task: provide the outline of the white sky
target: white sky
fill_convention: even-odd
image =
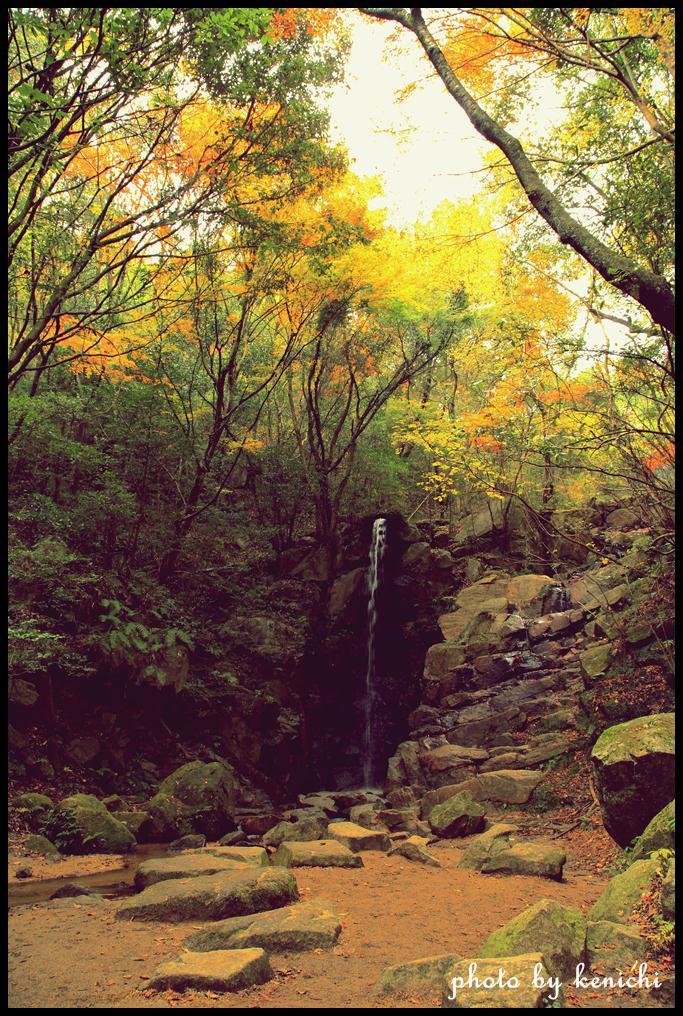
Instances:
[[[333,133],[349,149],[352,169],[360,175],[380,175],[383,186],[386,206],[390,223],[399,227],[411,225],[416,219],[430,213],[445,199],[474,198],[480,185],[475,171],[483,165],[482,154],[489,146],[479,136],[436,76],[429,77],[431,70],[417,41],[407,35],[387,48],[386,41],[396,27],[349,12],[347,16],[352,26],[352,50],[347,64],[346,85],[337,87],[329,104]],[[416,81],[422,84],[400,104],[396,96],[400,90]]]
[[[426,217],[443,201],[474,200],[482,188],[483,155],[491,146],[480,136],[432,70],[417,41],[405,32],[396,33],[395,24],[373,20],[347,8],[346,14],[351,28],[352,48],[348,58],[345,84],[334,89],[329,105],[333,136],[348,148],[352,170],[362,176],[380,176],[384,194],[370,204],[387,209],[387,222],[399,228],[410,227],[417,219]],[[535,133],[556,120],[562,104],[558,95],[539,89],[536,94],[537,105],[532,114]],[[602,329],[590,320],[587,331],[588,343],[601,349],[606,338]],[[624,329],[608,323],[606,327],[612,341],[623,341]],[[397,94],[416,81],[420,85],[399,103]],[[387,39],[396,34],[397,38],[388,44]]]

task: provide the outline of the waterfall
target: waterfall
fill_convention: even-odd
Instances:
[[[376,694],[375,689],[376,630],[377,620],[377,594],[381,579],[382,562],[386,546],[386,519],[378,518],[373,523],[368,574],[368,623],[366,683],[364,709],[364,745],[363,772],[364,786],[370,787],[373,776],[373,711]]]

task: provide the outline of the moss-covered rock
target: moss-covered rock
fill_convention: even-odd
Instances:
[[[626,925],[630,919],[632,909],[641,900],[661,866],[661,862],[656,857],[633,862],[626,871],[614,876],[588,913],[589,921],[610,921]]]
[[[148,817],[148,821],[140,825],[138,837],[140,842],[170,842],[181,836],[192,832],[191,822],[182,805],[177,799],[168,794],[159,792],[144,804],[144,811]]]
[[[498,852],[507,849],[510,845],[510,836],[517,830],[514,825],[503,823],[496,823],[472,841],[466,848],[458,866],[471,870],[479,871],[488,858]]]
[[[249,949],[219,950],[207,953],[185,952],[178,959],[161,964],[147,983],[148,988],[155,990],[170,989],[180,991],[189,988],[200,991],[233,992],[269,981],[274,976],[267,954],[261,949]]]
[[[38,793],[25,793],[18,796],[14,802],[15,809],[26,825],[33,832],[38,832],[54,805],[52,799],[46,795]]]
[[[183,806],[184,817],[189,820],[192,827],[190,831],[202,833],[210,839],[218,839],[235,826],[234,819],[236,796],[236,784],[234,773],[220,762],[205,763],[196,760],[181,767],[165,779],[159,786],[159,795],[174,798]]]
[[[610,921],[589,922],[587,927],[586,940],[587,959],[591,972],[609,976],[628,971],[639,964],[645,957],[648,945],[636,928]]]
[[[586,920],[578,909],[567,907],[553,900],[542,899],[489,936],[479,951],[480,956],[489,958],[541,952],[551,973],[567,981],[575,975],[577,964],[584,961],[586,942]]]
[[[594,745],[591,756],[605,828],[620,846],[626,847],[640,834],[659,811],[674,798],[674,713],[662,713],[641,717],[609,728],[603,732]]]
[[[579,657],[581,669],[587,683],[591,684],[599,677],[605,674],[611,665],[613,654],[613,648],[610,643],[606,643],[593,646],[583,651]]]
[[[548,1008],[551,995],[556,996],[561,1008],[563,1000],[561,988],[557,992],[548,986],[549,979],[553,976],[546,965],[543,955],[539,953],[491,959],[481,958],[464,960],[448,969],[444,977],[441,1007],[464,1008]],[[504,972],[504,986],[498,986],[501,968]]]
[[[386,996],[404,992],[417,993],[431,991],[440,988],[445,972],[460,961],[460,956],[448,953],[418,959],[404,963],[390,966],[383,969],[378,980],[372,990],[372,996]]]
[[[486,874],[501,874],[543,877],[558,881],[562,879],[563,868],[566,861],[566,854],[562,849],[551,843],[537,842],[526,842],[512,845],[489,855],[483,863],[480,870]]]
[[[127,852],[136,846],[135,837],[125,825],[116,819],[96,797],[86,794],[76,794],[63,799],[50,815],[46,827],[46,833],[59,844],[61,850],[70,853],[81,854],[97,852]]]
[[[183,944],[186,949],[203,952],[226,948],[237,949],[255,947],[263,948],[271,952],[300,952],[333,947],[341,931],[341,923],[330,905],[317,899],[262,913],[228,919],[214,923],[190,936]]]
[[[429,825],[437,836],[450,838],[466,836],[482,831],[486,823],[484,806],[478,802],[469,794],[461,793],[451,797],[431,810],[428,817]]]
[[[643,859],[656,850],[665,849],[675,850],[675,802],[671,801],[653,818],[634,844],[632,859],[636,860]]]
[[[675,858],[672,857],[669,862],[667,871],[661,885],[660,896],[660,903],[662,915],[666,920],[675,921]]]
[[[326,818],[313,816],[309,818],[303,818],[299,821],[293,822],[282,821],[267,831],[262,838],[265,846],[278,847],[283,841],[311,841],[326,838],[329,823]]]
[[[230,871],[191,878],[165,880],[150,886],[135,896],[122,901],[115,917],[125,920],[160,921],[175,923],[192,920],[218,920],[283,907],[298,900],[299,896],[296,880],[291,872],[281,867],[252,867],[245,865]]]
[[[47,837],[37,834],[28,835],[22,847],[26,853],[42,856],[49,860],[59,860],[61,856],[57,848]]]

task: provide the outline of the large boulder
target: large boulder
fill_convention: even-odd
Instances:
[[[147,983],[148,989],[182,991],[188,988],[200,991],[229,992],[240,990],[264,983],[274,976],[266,953],[260,948],[220,950],[207,953],[186,952],[176,959],[161,964]]]
[[[566,981],[575,976],[577,964],[584,961],[586,937],[586,920],[578,909],[567,907],[554,900],[541,899],[488,937],[479,951],[480,956],[489,958],[539,952],[543,954],[546,964],[552,973]]]
[[[258,914],[232,918],[217,922],[192,934],[183,944],[186,949],[203,952],[220,949],[240,949],[256,947],[266,949],[270,952],[299,952],[333,947],[341,931],[341,923],[329,904],[317,900],[313,900]]]
[[[135,837],[124,824],[111,815],[102,802],[92,795],[84,794],[76,794],[63,799],[50,815],[48,822],[50,839],[54,839],[62,851],[77,854],[100,852],[116,853],[129,851],[135,847],[136,843]]]
[[[465,793],[455,795],[432,809],[429,814],[428,819],[430,827],[437,836],[450,838],[467,836],[481,831],[485,825],[485,808],[470,795]]]
[[[481,958],[464,960],[447,970],[444,979],[441,1007],[460,1008],[549,1008],[549,1002],[556,1001],[562,1006],[563,997],[561,987],[553,980],[552,986],[548,983],[553,976],[550,972],[541,953],[530,954],[491,959]]]
[[[656,850],[664,849],[675,850],[675,801],[672,801],[659,812],[653,818],[635,842],[632,855],[632,860],[643,859]]]
[[[235,869],[215,874],[181,879],[168,879],[149,886],[137,895],[122,901],[115,916],[120,919],[175,923],[192,920],[218,920],[278,908],[297,901],[299,897],[296,881],[292,873],[281,867],[252,867],[245,865]]]
[[[674,798],[674,713],[660,713],[641,717],[609,728],[603,732],[594,745],[591,756],[604,824],[608,832],[620,846],[627,847],[635,837],[641,834],[652,818]]]
[[[566,861],[566,854],[562,849],[551,843],[537,842],[526,842],[514,844],[501,850],[490,853],[479,869],[485,874],[489,873],[543,877],[558,881],[562,879],[563,868]]]
[[[660,869],[660,863],[655,857],[634,862],[623,872],[612,878],[601,895],[588,913],[589,920],[593,922],[602,921],[611,921],[616,923],[625,924],[629,922],[633,908],[640,902]]]
[[[183,808],[183,814],[192,826],[192,831],[205,834],[209,839],[218,839],[235,826],[234,817],[237,789],[234,774],[224,763],[195,761],[186,764],[167,777],[159,786],[159,795],[179,801]]]

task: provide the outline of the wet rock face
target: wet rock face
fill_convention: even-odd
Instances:
[[[362,783],[367,659],[368,609],[367,574],[374,514],[349,525],[342,537],[342,548],[326,603],[322,605],[303,669],[306,753],[309,759],[309,772],[304,784],[313,790],[323,784],[337,790]],[[386,772],[386,762],[393,749],[407,735],[409,714],[419,703],[421,676],[426,649],[440,637],[436,623],[436,602],[452,581],[450,555],[442,548],[432,548],[431,533],[407,523],[398,514],[388,512],[386,548],[377,600],[375,709],[373,727],[375,751],[373,782],[381,783]]]

